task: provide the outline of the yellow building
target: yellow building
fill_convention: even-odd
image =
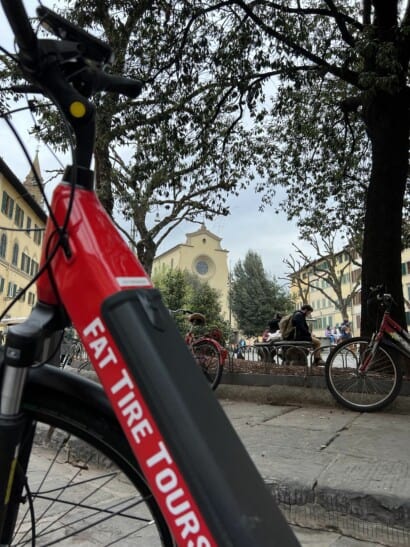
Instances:
[[[41,245],[47,216],[39,204],[40,194],[35,183],[33,173],[30,172],[24,183],[20,182],[1,157],[0,159],[0,191],[1,197],[0,224],[0,313],[2,313],[15,296],[19,294],[38,271],[41,254]],[[28,289],[27,293],[22,295],[13,307],[7,314],[8,317],[20,317],[27,316],[36,301],[36,288],[33,286]],[[34,165],[37,173],[40,173],[37,156]]]
[[[333,290],[324,279],[320,279],[315,272],[315,264],[323,266],[326,259],[322,259],[315,263],[311,264],[298,273],[302,280],[309,284],[309,288],[304,284],[306,293],[304,298],[314,309],[312,316],[314,320],[313,329],[318,336],[322,336],[327,326],[334,327],[340,325],[344,318],[332,302],[332,297],[336,298]],[[342,251],[335,255],[336,269],[341,275],[342,296],[345,297],[354,291],[355,293],[347,310],[348,318],[351,324],[352,332],[355,336],[360,334],[361,308],[361,296],[360,291],[361,269],[360,265],[351,263],[348,252]],[[407,324],[410,325],[410,248],[402,250],[402,278]],[[292,298],[297,308],[301,307],[302,303],[296,281],[290,288]],[[361,263],[360,258],[356,258],[355,262]],[[319,289],[323,289],[324,295]]]
[[[229,320],[229,281],[228,258],[228,251],[221,248],[221,238],[206,229],[205,225],[202,225],[200,229],[194,232],[186,234],[186,242],[175,246],[156,257],[153,264],[153,276],[166,268],[185,270],[197,276],[200,280],[208,282],[210,286],[219,292],[222,314],[226,320]]]

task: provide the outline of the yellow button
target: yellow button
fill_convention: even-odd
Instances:
[[[74,101],[74,102],[70,104],[70,112],[73,117],[78,118],[82,118],[86,113],[86,108],[84,104],[82,102],[78,101]]]

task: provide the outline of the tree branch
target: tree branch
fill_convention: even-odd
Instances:
[[[247,15],[267,34],[286,46],[295,54],[306,58],[319,67],[356,87],[360,87],[357,73],[346,68],[343,69],[335,65],[331,64],[311,51],[293,41],[286,35],[269,26],[250,8],[250,4],[246,4],[243,0],[234,0],[235,3],[244,10]]]
[[[331,15],[333,16],[339,29],[343,39],[346,43],[352,47],[356,46],[355,45],[355,41],[351,33],[348,31],[345,18],[336,7],[333,0],[325,0],[329,7]]]

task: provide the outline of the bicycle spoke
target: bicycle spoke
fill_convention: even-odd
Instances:
[[[347,407],[356,410],[375,410],[384,406],[394,397],[400,388],[400,381],[397,368],[392,358],[382,345],[371,347],[368,340],[357,338],[353,343],[351,348],[341,346],[336,348],[330,355],[326,367],[326,380],[329,388],[337,400]]]
[[[35,529],[37,543],[43,547],[63,543],[68,545],[77,538],[88,538],[91,530],[98,529],[99,545],[123,545],[126,541],[143,545],[144,529],[149,537],[156,536],[156,523],[146,506],[152,500],[151,495],[147,490],[147,496],[141,495],[123,475],[119,470],[114,469],[111,461],[109,470],[99,467],[92,461],[96,454],[95,450],[90,452],[85,443],[74,436],[66,434],[61,435],[60,430],[51,428],[52,435],[47,434],[47,428],[39,427],[33,449],[36,465],[32,472],[28,472],[32,484],[30,490],[26,490],[34,509],[34,515],[25,510],[19,517],[13,542],[14,547],[33,544],[32,534]],[[45,434],[48,438],[46,446],[42,440]],[[88,450],[87,458],[83,458],[84,450]],[[114,525],[107,526],[112,520]],[[69,454],[63,453],[65,448]]]

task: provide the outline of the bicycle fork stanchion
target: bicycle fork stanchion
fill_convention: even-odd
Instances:
[[[27,368],[20,368],[4,364],[3,376],[1,388],[0,403],[0,545],[9,545],[11,540],[10,533],[10,519],[13,521],[17,513],[17,507],[14,511],[14,516],[8,513],[8,509],[12,506],[10,502],[13,498],[12,493],[15,493],[15,481],[19,450],[26,421],[23,415],[19,413],[22,394],[27,374]]]
[[[0,515],[0,545],[10,545],[10,539],[8,536],[8,526],[5,526],[8,515],[8,510],[14,483],[19,449],[25,424],[24,417],[20,414],[9,413],[9,405],[5,404],[2,407],[0,417]],[[4,375],[9,377],[9,367],[5,367]],[[24,377],[25,370],[18,370]],[[2,402],[6,390],[2,390]]]
[[[21,498],[34,430],[32,426],[21,412],[21,405],[23,393],[29,368],[38,358],[43,347],[43,342],[57,329],[56,325],[61,323],[55,308],[37,304],[28,320],[24,323],[11,327],[7,336],[3,365],[0,364],[0,547],[10,545]],[[23,437],[25,442],[23,459],[20,454]]]

